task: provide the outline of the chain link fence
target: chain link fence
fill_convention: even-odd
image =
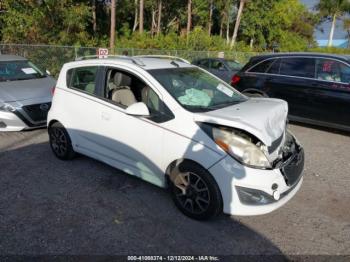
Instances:
[[[96,48],[75,47],[69,46],[62,46],[40,45],[30,45],[8,44],[0,44],[0,54],[10,54],[15,55],[22,56],[30,60],[36,65],[42,69],[50,71],[53,76],[57,76],[63,64],[70,61],[74,61],[76,57],[82,56],[95,55],[96,53]]]
[[[57,46],[55,45],[34,45],[12,44],[0,44],[0,54],[8,54],[17,55],[25,57],[44,70],[50,71],[53,76],[57,76],[63,64],[67,62],[74,61],[76,58],[86,56],[96,55],[98,48],[92,47]],[[230,52],[208,51],[171,50],[145,49],[123,48],[117,48],[113,50],[109,50],[109,54],[121,55],[126,53],[131,56],[142,55],[165,55],[182,57],[192,62],[193,60],[201,58],[206,58],[223,56],[228,59],[233,59],[243,64],[245,64],[250,58],[250,57],[259,54],[252,52]]]

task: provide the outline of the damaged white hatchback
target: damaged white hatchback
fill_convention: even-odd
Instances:
[[[197,219],[206,219],[222,212],[233,215],[256,215],[268,213],[282,206],[292,198],[301,186],[304,161],[304,151],[296,139],[287,129],[287,103],[281,100],[265,98],[247,98],[218,78],[197,67],[175,58],[165,59],[145,57],[111,57],[107,59],[89,59],[68,63],[63,66],[54,93],[52,105],[48,115],[48,129],[51,147],[55,155],[61,159],[72,159],[76,152],[92,157],[158,186],[169,188],[176,206],[187,216]]]

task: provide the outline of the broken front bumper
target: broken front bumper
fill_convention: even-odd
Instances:
[[[209,169],[209,170],[216,180],[220,188],[222,194],[224,205],[224,213],[235,215],[256,215],[268,213],[282,206],[290,200],[296,193],[299,189],[303,180],[302,175],[304,164],[304,151],[301,146],[297,143],[293,137],[292,143],[285,148],[283,156],[279,161],[274,164],[274,169],[269,170],[265,169],[256,169],[244,166],[239,163],[229,156],[227,156],[218,163]]]

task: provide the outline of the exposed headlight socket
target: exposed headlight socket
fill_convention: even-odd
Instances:
[[[278,186],[279,185],[275,183],[273,184],[272,185],[271,189],[273,190],[277,190]]]

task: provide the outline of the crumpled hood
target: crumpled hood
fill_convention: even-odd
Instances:
[[[288,103],[282,100],[267,98],[251,98],[244,102],[218,110],[202,113],[194,114],[195,121],[201,122],[212,123],[232,127],[246,131],[257,137],[267,146],[271,146],[272,142],[281,136],[285,130],[288,111]]]
[[[21,101],[29,99],[45,97],[51,97],[51,88],[55,85],[56,81],[51,77],[45,77],[41,78],[28,80],[12,81],[0,82],[0,101],[5,102],[10,102]]]

